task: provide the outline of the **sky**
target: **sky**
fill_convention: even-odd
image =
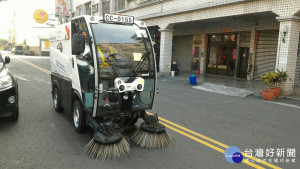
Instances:
[[[40,24],[36,23],[33,17],[33,15],[34,11],[38,9],[42,9],[46,11],[50,16],[49,17],[53,19],[55,17],[52,15],[50,15],[55,13],[55,0],[7,0],[9,1],[0,2],[0,24],[0,38],[3,39],[8,39],[9,32],[9,28],[12,26],[11,21],[14,10],[16,14],[16,22],[17,42],[20,42],[19,43],[24,41],[26,34],[26,33],[29,28],[36,27],[46,26],[46,24]]]

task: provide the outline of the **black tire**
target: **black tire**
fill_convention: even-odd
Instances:
[[[53,101],[53,105],[56,112],[62,112],[63,110],[63,109],[60,103],[61,98],[60,97],[59,92],[57,88],[58,87],[54,87],[52,94]]]
[[[76,100],[73,105],[72,111],[73,119],[73,124],[76,132],[80,133],[84,131],[86,128],[86,117],[83,111],[83,110],[82,106],[80,102]]]
[[[16,109],[10,117],[10,120],[13,121],[17,121],[19,117],[19,110],[18,105]]]

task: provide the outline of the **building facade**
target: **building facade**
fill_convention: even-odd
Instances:
[[[284,94],[292,94],[294,85],[300,85],[300,38],[299,34],[300,30],[300,0],[183,0],[75,0],[73,3],[73,15],[76,16],[84,14],[93,15],[103,15],[103,13],[120,13],[123,15],[131,15],[147,24],[151,35],[155,42],[155,50],[160,73],[169,74],[171,69],[171,62],[176,61],[181,72],[189,72],[199,70],[201,74],[209,74],[242,78],[250,80],[260,79],[261,75],[269,71],[273,71],[277,69],[287,71],[289,78],[282,86]]]
[[[27,47],[30,48],[25,50],[30,50],[32,55],[45,56],[49,56],[50,54],[50,48],[49,37],[49,33],[55,28],[53,27],[35,27],[27,29],[26,34],[25,40],[26,44],[24,44],[27,49]]]

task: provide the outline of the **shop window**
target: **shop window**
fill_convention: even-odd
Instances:
[[[210,42],[220,42],[222,39],[222,35],[214,35],[210,36]]]
[[[223,41],[228,41],[229,39],[229,35],[223,35]]]
[[[115,7],[116,11],[125,9],[125,0],[116,0],[115,5]]]
[[[207,66],[209,68],[216,68],[217,62],[217,51],[218,53],[217,45],[211,45],[209,52],[210,53],[209,58],[209,62]]]

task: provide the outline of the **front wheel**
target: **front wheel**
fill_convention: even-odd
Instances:
[[[86,127],[86,118],[84,113],[83,110],[82,106],[80,102],[76,100],[73,105],[73,121],[74,127],[76,132],[80,133],[84,131]]]

